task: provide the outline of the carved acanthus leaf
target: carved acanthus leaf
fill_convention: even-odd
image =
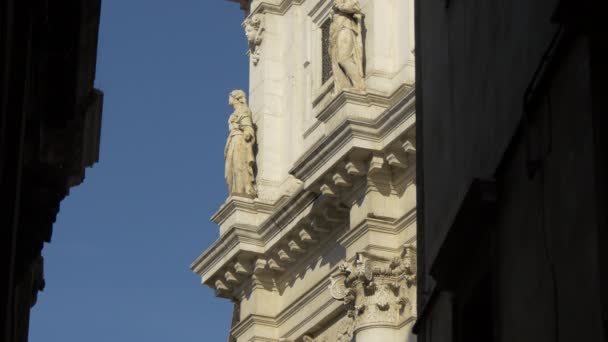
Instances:
[[[357,323],[364,325],[376,322],[387,322],[395,325],[404,313],[403,309],[408,305],[412,306],[415,299],[415,289],[410,288],[415,285],[415,270],[412,265],[415,261],[415,245],[406,245],[398,257],[392,258],[365,251],[357,254],[352,264],[343,264],[339,266],[338,272],[332,275],[330,289],[332,297],[343,302],[348,308],[349,315],[356,319]],[[412,314],[408,311],[408,315]]]

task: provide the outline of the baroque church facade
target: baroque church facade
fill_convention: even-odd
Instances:
[[[235,112],[229,118],[229,133],[225,153],[229,196],[211,219],[219,227],[219,238],[192,263],[191,267],[216,294],[235,303],[230,340],[239,342],[268,341],[416,341],[411,331],[416,318],[416,179],[414,7],[412,0],[245,0],[239,1],[247,16],[243,24],[249,45],[250,63],[249,95],[237,89],[228,95]]]

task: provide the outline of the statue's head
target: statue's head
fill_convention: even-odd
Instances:
[[[232,105],[239,103],[240,104],[246,104],[246,95],[244,91],[239,89],[235,90],[233,90],[229,95],[229,104]]]
[[[243,25],[245,30],[245,34],[250,45],[251,44],[256,44],[261,38],[261,33],[263,29],[262,26],[262,14],[254,14],[254,15],[246,19]]]

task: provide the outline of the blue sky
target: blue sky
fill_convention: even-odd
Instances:
[[[224,0],[103,0],[96,84],[105,93],[100,162],[87,172],[85,183],[72,190],[70,196],[64,200],[54,229],[53,240],[43,251],[47,286],[32,311],[30,341],[95,342],[163,342],[226,341],[232,307],[228,301],[215,298],[212,290],[200,284],[200,279],[189,270],[190,263],[218,237],[218,228],[208,220],[227,196],[223,175],[223,148],[227,132],[226,123],[230,109],[227,103],[228,92],[235,88],[248,89],[248,58],[241,23],[244,17],[237,4]]]

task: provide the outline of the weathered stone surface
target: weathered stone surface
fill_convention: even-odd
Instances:
[[[254,168],[255,166],[255,159],[253,148],[255,141],[255,130],[253,124],[251,111],[247,105],[245,92],[241,90],[233,90],[229,96],[229,104],[234,107],[234,112],[230,115],[228,123],[229,129],[229,135],[224,152],[225,162],[225,176],[228,186],[230,195],[235,195],[251,197],[256,197]]]
[[[415,282],[409,269],[393,260],[404,261],[403,246],[415,242],[416,223],[414,138],[415,120],[412,43],[408,29],[412,9],[400,0],[256,0],[251,2],[245,26],[249,42],[263,45],[250,45],[252,60],[250,71],[249,97],[256,142],[256,198],[246,194],[232,194],[212,219],[220,228],[220,238],[191,265],[205,284],[216,289],[217,295],[235,301],[237,318],[230,331],[233,341],[321,341],[326,342],[345,341],[372,342],[380,336],[387,341],[406,340],[415,316]],[[346,262],[356,275],[355,263],[369,259],[368,264],[382,267],[390,273],[377,273],[373,267],[364,272],[365,281],[351,282],[349,286],[328,288]],[[323,32],[327,31],[327,56],[338,69],[324,79],[322,71]],[[358,296],[359,286],[370,291],[377,285],[372,296]],[[342,303],[350,300],[358,306],[359,312]],[[339,301],[332,299],[332,294],[343,298]],[[412,139],[412,148],[403,144]],[[261,52],[255,61],[254,51]]]
[[[261,45],[263,41],[263,35],[265,30],[264,23],[264,18],[263,14],[254,14],[246,19],[243,24],[245,32],[249,46],[249,52],[251,59],[253,65],[256,66],[259,61],[261,53]]]
[[[363,28],[363,13],[359,4],[359,0],[334,0],[332,22],[330,28],[330,42],[329,49],[331,58],[334,81],[334,94],[347,90],[358,92],[364,92],[365,86],[363,64],[364,54],[362,26]]]

